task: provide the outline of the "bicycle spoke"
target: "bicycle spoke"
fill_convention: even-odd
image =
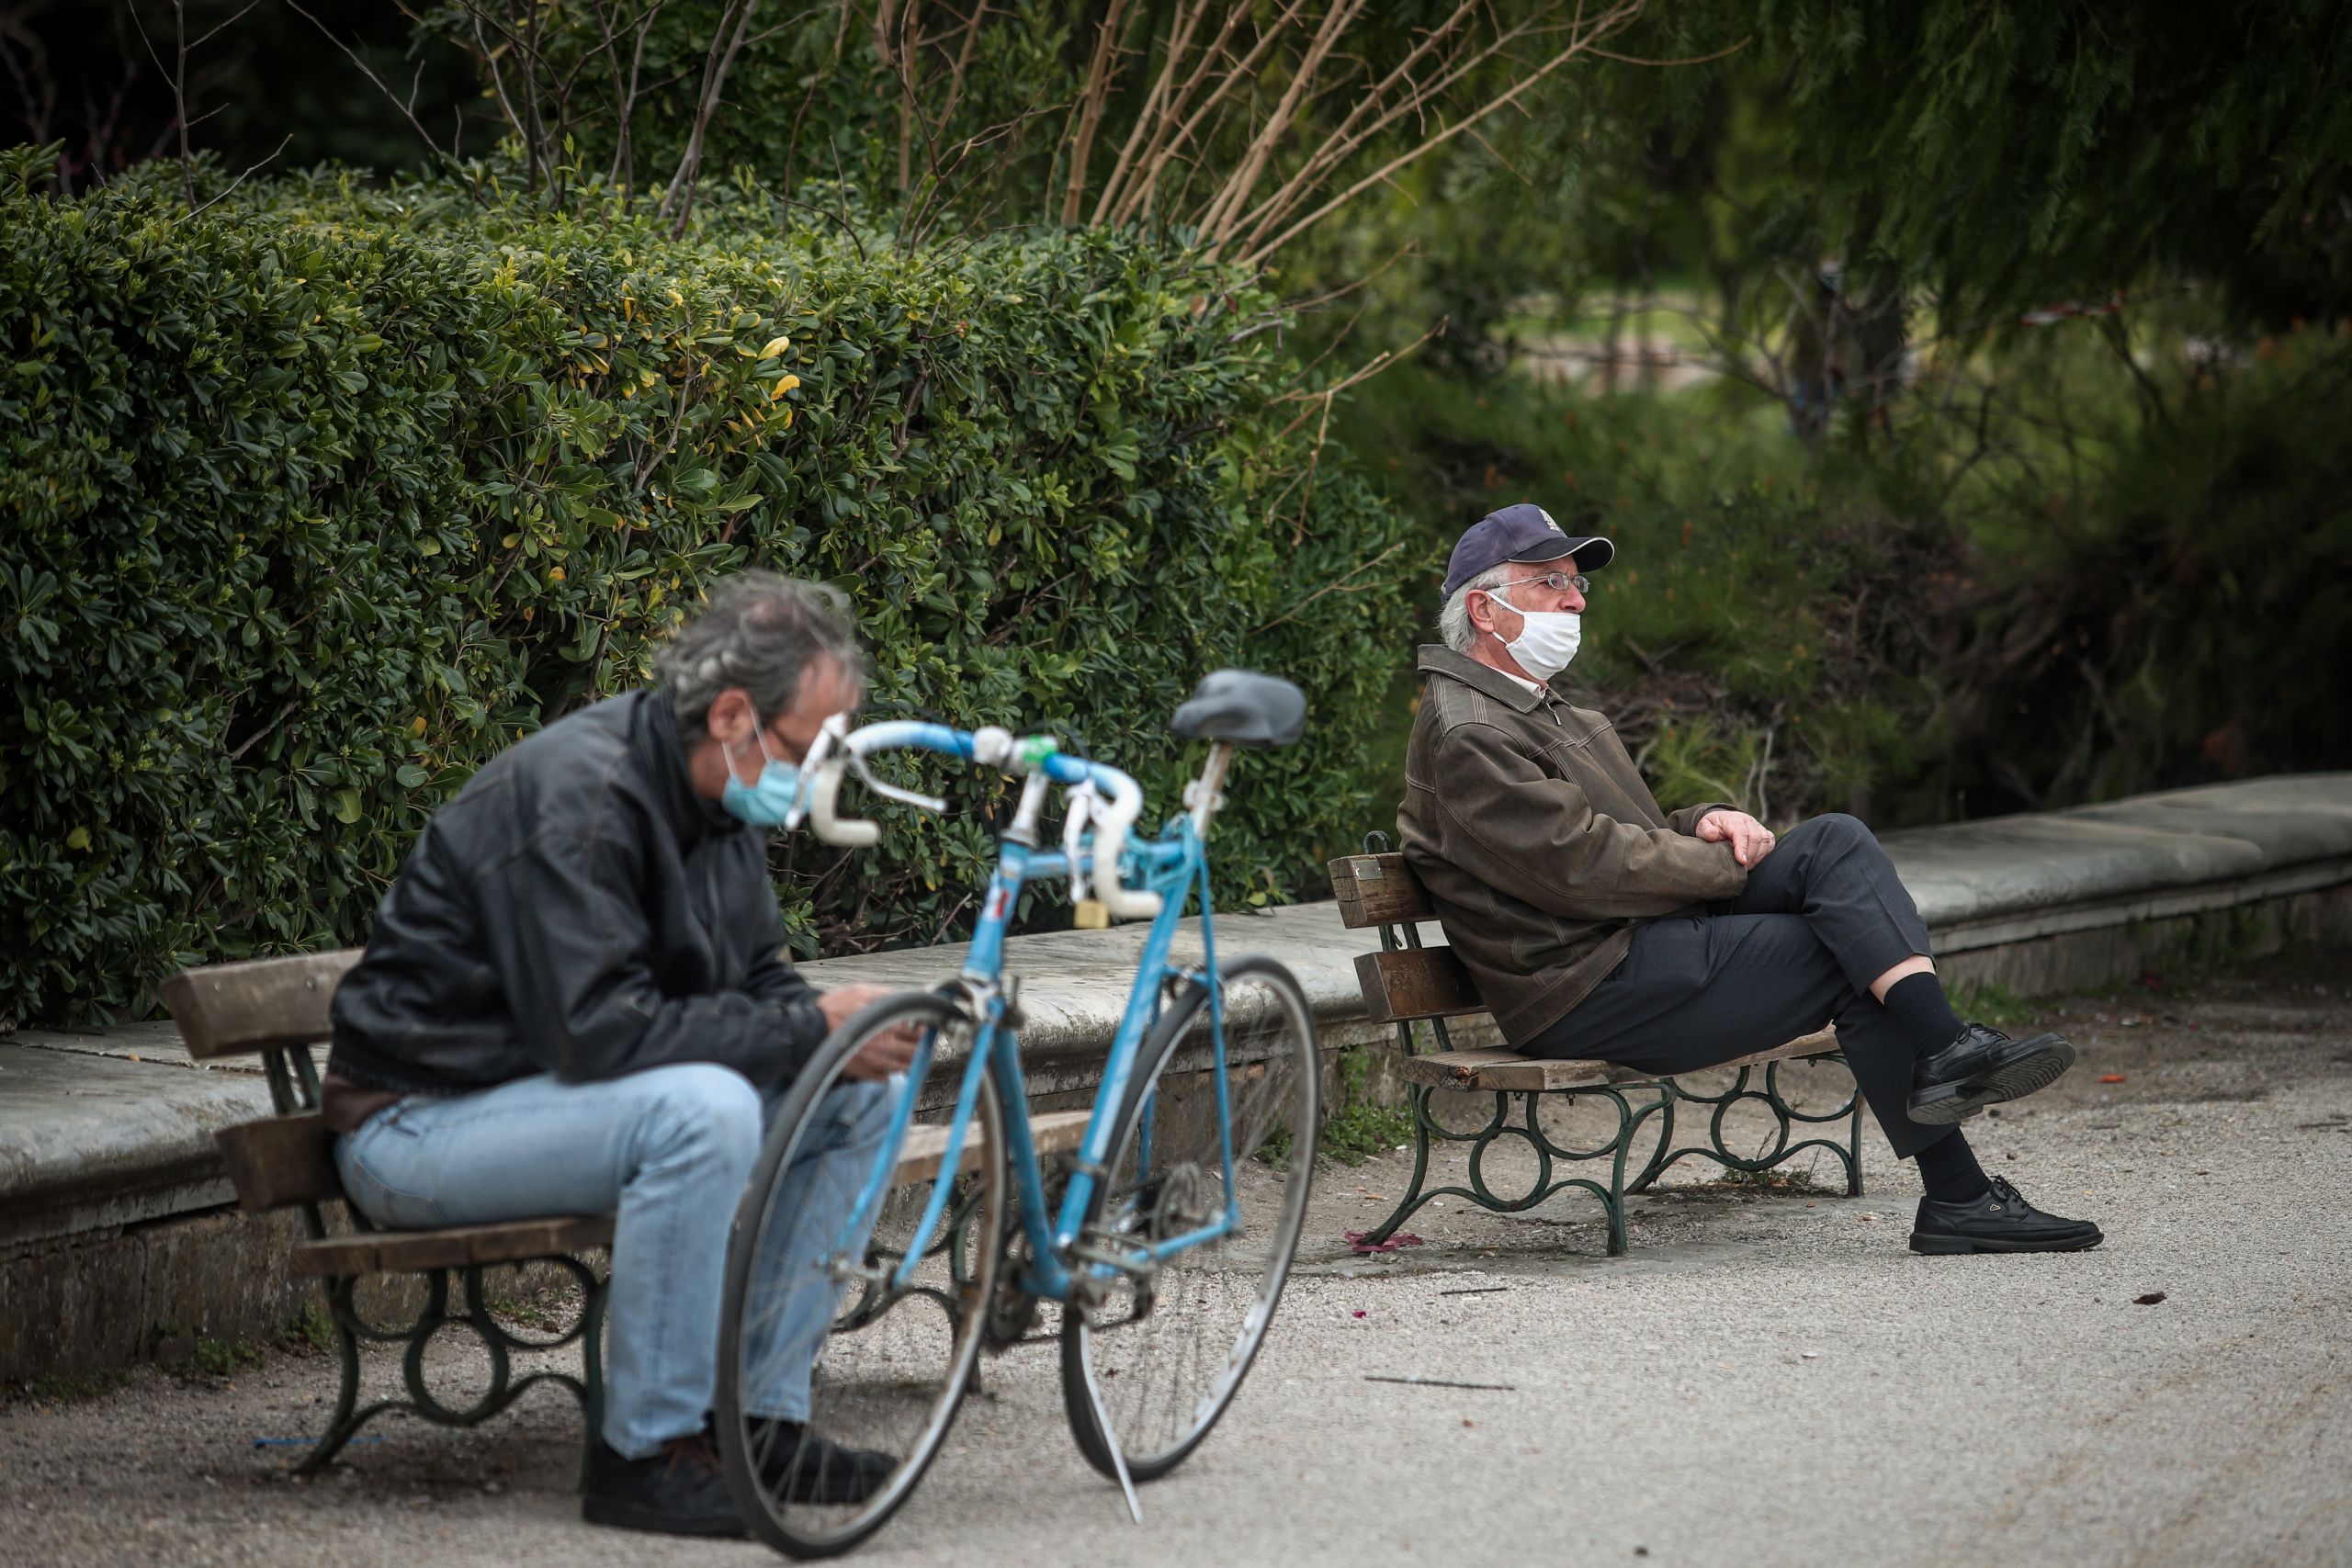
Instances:
[[[874,1208],[871,1237],[845,1235],[844,1222],[872,1181],[894,1182],[899,1155],[888,1135],[896,1095],[914,1094],[916,1086],[850,1084],[842,1068],[867,1039],[908,1021],[946,1030],[963,1027],[961,1018],[935,997],[918,992],[876,1004],[827,1042],[777,1115],[735,1229],[721,1340],[720,1437],[738,1505],[757,1534],[794,1556],[832,1555],[864,1539],[903,1502],[945,1438],[976,1357],[1008,1206],[998,1161],[890,1189]],[[950,1210],[969,1222],[930,1239],[905,1285],[892,1283],[936,1179],[951,1182]],[[967,1136],[1001,1149],[1001,1111],[992,1085],[982,1083]],[[845,1243],[858,1247],[859,1274],[842,1286],[829,1254]],[[806,1380],[796,1394],[795,1369],[806,1366]]]
[[[1107,1189],[1098,1200],[1089,1235],[1109,1251],[1192,1234],[1238,1208],[1240,1223],[1223,1236],[1188,1247],[1163,1260],[1148,1280],[1119,1280],[1091,1324],[1077,1323],[1065,1331],[1066,1379],[1080,1371],[1077,1357],[1091,1369],[1122,1454],[1139,1481],[1172,1469],[1223,1413],[1263,1337],[1302,1226],[1314,1145],[1316,1092],[1312,1026],[1295,982],[1277,965],[1245,960],[1225,973],[1230,1125],[1234,1127],[1235,1174],[1228,1190],[1207,1051],[1208,1010],[1171,1016],[1160,1059],[1151,1064],[1152,1129],[1148,1159],[1141,1158],[1140,1100],[1125,1119]],[[1108,1456],[1096,1431],[1088,1455],[1102,1469]],[[1075,1397],[1069,1402],[1074,1424],[1081,1416]],[[1150,1310],[1135,1315],[1148,1292]]]

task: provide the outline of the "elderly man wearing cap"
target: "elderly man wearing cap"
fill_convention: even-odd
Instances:
[[[1439,645],[1419,650],[1424,693],[1410,740],[1399,823],[1405,858],[1428,888],[1448,934],[1512,1046],[1533,1055],[1607,1060],[1661,1076],[1690,1071],[1766,1049],[1833,1021],[1861,1090],[1898,1156],[1917,1161],[1925,1189],[1909,1245],[1926,1253],[2075,1250],[2101,1242],[2098,1225],[2034,1210],[2007,1180],[1986,1177],[1956,1123],[1984,1107],[2045,1088],[2075,1062],[2074,1046],[2055,1033],[2018,1040],[1956,1017],[1935,973],[1926,926],[1874,837],[1856,818],[1830,814],[1801,823],[1781,839],[1727,802],[1662,813],[1604,716],[1567,705],[1547,683],[1576,657],[1591,573],[1613,559],[1611,540],[1566,536],[1540,507],[1520,503],[1488,515],[1463,535],[1448,565]]]

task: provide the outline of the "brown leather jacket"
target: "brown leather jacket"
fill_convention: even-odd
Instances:
[[[1724,802],[1663,814],[1606,717],[1521,683],[1445,647],[1431,645],[1419,650],[1424,686],[1406,761],[1407,792],[1398,815],[1403,854],[1430,893],[1454,951],[1464,960],[1508,1042],[1522,1044],[1566,1014],[1623,959],[1637,924],[1707,901],[1736,896],[1747,878],[1727,845],[1692,838],[1699,820]]]

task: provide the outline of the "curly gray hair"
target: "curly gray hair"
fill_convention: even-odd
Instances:
[[[682,737],[691,742],[703,738],[712,702],[730,687],[745,689],[763,725],[790,710],[797,700],[804,671],[817,660],[832,660],[854,684],[863,687],[865,672],[864,654],[855,637],[849,598],[835,587],[753,570],[729,580],[713,591],[703,612],[681,626],[654,660],[658,682],[672,695]]]

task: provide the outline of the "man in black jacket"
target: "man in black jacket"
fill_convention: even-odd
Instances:
[[[365,956],[337,988],[324,1105],[346,1194],[376,1224],[414,1228],[615,1210],[608,1387],[601,1433],[594,1433],[582,1512],[591,1521],[690,1534],[741,1534],[708,1436],[727,1231],[761,1144],[763,1121],[824,1035],[882,989],[854,985],[820,993],[784,962],[785,929],[765,860],[766,832],[789,803],[798,764],[827,717],[854,709],[862,695],[862,656],[838,592],[756,571],[729,582],[661,654],[655,684],[563,717],[492,761],[433,817],[385,899]],[[780,1424],[770,1450],[791,1485],[850,1502],[888,1476],[888,1457],[842,1450],[808,1429],[808,1358],[799,1358],[763,1414]],[[862,1171],[887,1123],[878,1080],[909,1064],[913,1040],[893,1036],[866,1046],[832,1098],[834,1138],[809,1161]],[[799,1304],[798,1315],[828,1320],[831,1299]]]

